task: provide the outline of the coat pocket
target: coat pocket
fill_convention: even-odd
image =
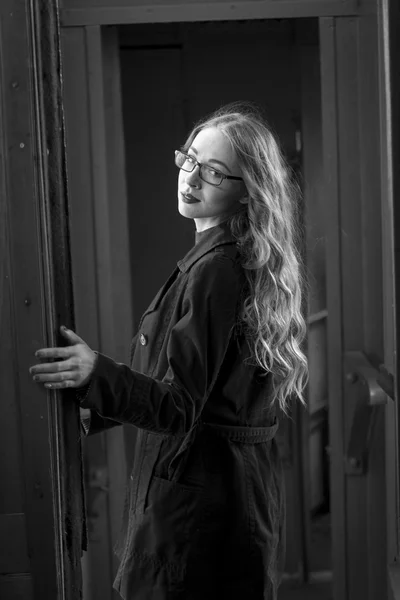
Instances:
[[[153,476],[150,483],[142,522],[140,528],[145,535],[141,538],[145,546],[139,550],[146,554],[157,557],[160,562],[166,564],[184,566],[191,544],[191,540],[197,526],[203,491],[199,488],[192,488],[159,477]]]
[[[126,547],[124,557],[120,565],[114,585],[122,597],[127,600],[133,598],[158,598],[165,600],[176,596],[174,592],[181,590],[184,584],[192,541],[191,533],[196,529],[201,492],[187,488],[171,481],[153,475],[149,485],[143,513],[131,514],[130,529],[133,533]]]
[[[147,432],[140,432],[142,439],[139,448],[139,456],[132,471],[131,480],[132,495],[131,508],[131,513],[144,513],[145,505],[150,483],[159,455],[164,436]]]

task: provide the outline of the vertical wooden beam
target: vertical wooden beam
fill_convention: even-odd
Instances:
[[[61,323],[74,328],[73,301],[69,238],[64,116],[63,115],[58,2],[50,0],[29,1],[29,14],[33,95],[33,115],[36,163],[36,180],[38,192],[38,231],[41,248],[41,274],[43,290],[45,338],[46,346],[64,345],[58,330]],[[52,470],[53,508],[55,529],[54,536],[57,565],[58,595],[63,599],[79,597],[81,592],[80,558],[86,535],[84,520],[82,471],[79,414],[73,391],[51,393],[49,400],[50,430],[50,455]]]
[[[371,363],[378,367],[384,357],[383,323],[382,252],[381,202],[379,202],[381,181],[379,163],[380,159],[379,136],[379,91],[377,21],[376,13],[357,18],[358,112],[361,234],[363,286],[362,298],[364,341],[363,348]],[[371,600],[380,597],[386,598],[387,582],[385,549],[386,545],[385,442],[385,407],[381,406],[375,412],[368,453],[368,471],[366,475],[366,491],[365,496],[367,520],[366,524],[368,555],[368,593]]]
[[[364,297],[362,292],[364,283],[362,243],[362,222],[364,218],[361,194],[360,135],[358,123],[360,107],[359,91],[358,37],[357,18],[336,18],[336,67],[338,120],[337,125],[338,146],[340,219],[339,228],[341,251],[341,260],[340,265],[342,284],[342,326],[343,358],[347,351],[364,349]],[[367,527],[368,523],[367,500],[367,477],[351,476],[345,474],[346,518],[347,598],[368,598],[368,579],[365,575],[365,570],[372,567],[369,563]],[[346,381],[344,369],[341,375],[343,383],[343,394],[336,400],[342,404],[343,418],[342,424],[345,447],[342,460],[345,463],[357,401],[357,396],[352,385]],[[370,294],[377,290],[368,290]]]
[[[358,17],[341,17],[330,23],[332,30],[321,28],[321,42],[324,136],[327,142],[324,152],[329,211],[328,262],[336,273],[336,286],[332,290],[332,280],[328,279],[328,323],[336,317],[338,331],[330,330],[328,335],[331,357],[329,377],[337,379],[330,388],[331,447],[337,454],[336,465],[332,461],[332,478],[333,528],[334,588],[335,598],[375,598],[377,594],[386,595],[385,556],[381,548],[386,546],[384,533],[385,523],[383,429],[382,411],[376,410],[375,426],[369,440],[368,455],[368,471],[363,475],[357,475],[346,465],[346,449],[352,427],[357,396],[356,387],[347,380],[341,364],[346,352],[358,350],[366,353],[375,367],[382,356],[381,236],[379,206],[379,156],[377,149],[379,110],[377,93],[376,32],[376,17],[372,14]],[[335,147],[336,160],[332,161],[329,152]],[[330,65],[326,58],[328,52],[327,39],[331,54]],[[344,586],[339,594],[336,590],[338,581]],[[332,80],[331,86],[324,85],[324,65],[326,81]],[[341,569],[339,577],[334,568],[338,563]],[[335,205],[336,221],[333,214],[332,201]],[[329,102],[333,107],[329,120]]]
[[[343,419],[341,400],[343,395],[342,382],[342,356],[343,352],[342,325],[342,290],[340,266],[341,262],[339,184],[339,153],[337,136],[338,126],[336,45],[335,18],[321,18],[320,24],[321,81],[323,146],[325,181],[326,221],[328,228],[327,232],[327,296],[328,320],[328,379],[330,458],[332,533],[333,579],[333,600],[345,600],[347,592],[346,514],[345,493]]]

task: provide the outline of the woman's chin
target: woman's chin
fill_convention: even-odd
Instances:
[[[187,218],[194,218],[196,215],[195,205],[191,204],[187,204],[181,201],[178,204],[178,210],[181,215]]]

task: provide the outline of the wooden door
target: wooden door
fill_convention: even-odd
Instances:
[[[380,126],[381,99],[379,94],[381,73],[379,43],[380,35],[377,14],[373,13],[360,17],[320,19],[320,32],[326,213],[328,232],[327,258],[328,338],[332,531],[333,557],[333,591],[335,600],[387,598],[387,542],[394,533],[387,534],[387,506],[398,505],[393,482],[397,480],[393,459],[398,453],[397,442],[393,434],[395,425],[393,402],[385,392],[379,367],[386,362],[389,370],[393,368],[394,331],[390,323],[393,307],[393,272],[386,272],[391,260],[387,237],[394,226],[389,213],[385,169],[381,172],[381,143],[386,144],[387,134]]]
[[[34,352],[42,347],[61,344],[59,325],[73,326],[73,308],[69,258],[64,135],[61,95],[59,41],[55,3],[46,0],[30,3],[6,0],[0,4],[0,186],[0,288],[1,365],[0,388],[1,419],[0,428],[0,597],[5,600],[20,598],[27,600],[43,598],[75,599],[80,597],[81,583],[80,558],[84,531],[81,482],[81,453],[79,415],[72,393],[47,390],[33,382],[27,369],[37,361]]]

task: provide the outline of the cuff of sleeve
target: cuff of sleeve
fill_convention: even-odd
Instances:
[[[80,408],[80,414],[81,426],[83,430],[84,435],[88,435],[90,429],[91,423],[91,413],[90,409],[88,409]]]
[[[93,378],[93,374],[95,371],[98,360],[98,354],[99,353],[95,352],[96,356],[96,361],[93,370],[92,375],[88,383],[82,387],[76,388],[75,393],[76,398],[79,402],[81,404],[86,400],[90,391],[92,383]]]
[[[76,398],[79,402],[81,404],[87,397],[89,393],[91,387],[92,381],[89,381],[89,383],[79,388],[76,388],[75,393]]]

